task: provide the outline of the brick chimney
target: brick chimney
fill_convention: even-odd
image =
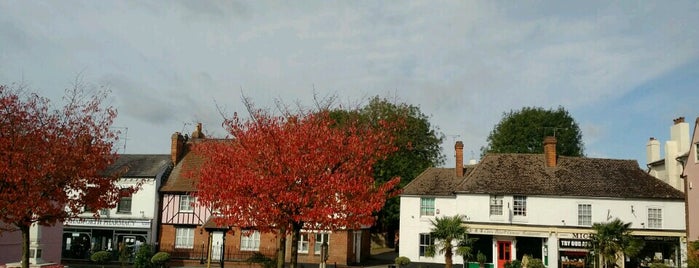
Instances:
[[[202,123],[197,123],[197,125],[195,131],[192,133],[191,138],[194,139],[201,139],[205,138],[205,136],[202,131]]]
[[[176,132],[172,134],[171,139],[171,158],[173,165],[176,165],[179,161],[182,155],[182,153],[184,149],[184,137],[178,132]]]
[[[455,150],[456,156],[455,154],[456,161],[455,166],[456,176],[459,177],[463,177],[464,173],[463,151],[464,146],[462,141],[457,141],[455,145]]]
[[[555,137],[551,136],[547,136],[546,138],[545,136],[543,143],[544,147],[544,151],[546,166],[549,167],[555,167],[557,163],[556,146],[557,141]]]

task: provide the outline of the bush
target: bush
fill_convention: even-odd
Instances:
[[[153,253],[152,246],[149,244],[144,244],[139,247],[139,248],[136,253],[134,263],[134,267],[137,268],[148,268],[152,267],[151,260]]]
[[[157,252],[151,259],[151,263],[152,263],[158,267],[163,267],[163,266],[170,258],[170,254],[166,252]]]
[[[476,258],[478,263],[480,264],[484,264],[485,263],[487,259],[486,255],[479,251]]]
[[[395,258],[395,264],[399,267],[403,267],[408,265],[412,262],[411,261],[408,257],[402,256]]]
[[[90,256],[90,260],[98,264],[103,264],[107,262],[111,259],[111,255],[109,252],[105,251],[99,251],[94,253]]]
[[[259,252],[255,252],[252,256],[247,259],[248,262],[259,263],[264,264],[262,265],[266,268],[272,268],[276,267],[276,259],[272,259]]]
[[[649,267],[652,268],[667,268],[671,267],[663,263],[655,262],[657,263],[651,263]]]
[[[545,268],[545,264],[544,266],[542,259],[532,258],[528,260],[530,261],[529,262],[527,268]]]
[[[505,263],[505,268],[521,268],[521,261],[517,260],[512,260],[514,261],[509,261]]]

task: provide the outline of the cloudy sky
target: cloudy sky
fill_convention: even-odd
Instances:
[[[337,96],[342,103],[355,103],[366,97],[377,95],[416,105],[446,136],[444,150],[449,166],[453,165],[453,141],[463,140],[467,151],[477,157],[489,133],[505,112],[526,106],[565,107],[581,126],[588,156],[639,160],[645,166],[645,144],[650,136],[667,140],[672,119],[684,115],[692,124],[699,113],[699,2],[695,1],[423,1],[26,1],[0,0],[0,84],[22,83],[57,101],[78,74],[90,85],[108,87],[112,92],[110,103],[120,110],[115,126],[128,128],[122,153],[169,153],[170,135],[176,131],[191,133],[194,122],[203,122],[206,134],[224,136],[217,105],[227,112],[244,112],[241,96],[249,97],[260,107],[274,107],[275,101],[312,105],[314,92],[320,96]]]

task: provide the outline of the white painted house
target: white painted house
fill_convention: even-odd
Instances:
[[[684,182],[681,177],[683,170],[683,165],[686,161],[691,142],[689,132],[689,126],[684,117],[679,117],[673,120],[673,124],[670,128],[670,139],[666,141],[662,149],[660,143],[656,138],[651,137],[646,146],[647,165],[649,174],[663,181],[684,193]]]
[[[93,212],[88,208],[77,218],[70,219],[64,222],[62,245],[62,259],[88,259],[91,253],[102,250],[118,252],[120,245],[127,247],[134,253],[143,242],[153,244],[157,242],[157,228],[159,208],[159,198],[158,191],[163,177],[167,175],[171,168],[170,155],[149,155],[125,154],[120,156],[110,168],[105,172],[111,174],[115,172],[121,176],[117,184],[122,188],[134,187],[140,184],[140,188],[135,193],[121,197],[119,204],[115,208],[98,211],[100,217],[97,219],[93,217]]]
[[[642,171],[634,160],[621,160],[556,156],[556,138],[549,137],[544,142],[545,154],[487,154],[479,164],[463,166],[463,143],[456,142],[456,168],[429,168],[404,188],[401,201],[399,254],[419,263],[444,263],[444,256],[426,257],[424,250],[433,242],[430,237],[431,221],[441,216],[465,215],[470,236],[478,239],[474,246],[474,254],[479,251],[486,255],[490,267],[503,267],[507,261],[520,260],[525,254],[542,260],[549,267],[592,267],[594,260],[588,247],[592,223],[606,222],[616,218],[632,223],[633,235],[645,240],[645,247],[636,258],[625,258],[621,266],[634,267],[653,259],[677,266],[686,266],[686,245],[684,217],[684,198],[683,193]],[[462,264],[464,259],[455,255],[454,264]]]

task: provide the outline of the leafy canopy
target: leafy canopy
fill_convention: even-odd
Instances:
[[[301,228],[309,230],[328,230],[349,229],[372,225],[374,220],[373,214],[382,208],[386,199],[397,194],[398,177],[383,183],[375,183],[373,165],[397,149],[393,144],[393,128],[400,127],[396,122],[378,121],[380,128],[372,128],[360,123],[357,117],[349,117],[342,125],[332,119],[328,111],[282,116],[274,116],[263,110],[251,110],[251,119],[244,120],[236,114],[223,122],[232,139],[227,142],[205,142],[194,145],[194,152],[207,159],[199,172],[198,202],[222,213],[217,224],[244,227],[253,227],[263,231],[281,230],[292,234],[292,267],[295,267],[295,246]]]
[[[420,111],[419,107],[403,103],[395,103],[377,96],[370,99],[366,105],[357,110],[352,111],[346,110],[333,110],[330,115],[341,124],[349,118],[358,118],[362,124],[375,128],[381,128],[380,122],[384,121],[391,122],[402,122],[404,127],[395,129],[393,145],[397,147],[396,151],[388,155],[385,159],[378,161],[374,166],[374,176],[377,182],[382,183],[387,182],[396,177],[401,177],[400,187],[405,186],[428,167],[441,165],[444,161],[444,157],[441,153],[440,146],[445,136],[431,125],[428,117]],[[379,222],[384,229],[397,229],[399,225],[399,198],[390,198],[379,214]]]
[[[48,99],[20,88],[11,88],[0,85],[0,221],[10,225],[5,227],[16,228],[22,231],[23,235],[23,266],[28,265],[28,252],[29,228],[32,223],[43,225],[51,225],[77,215],[86,206],[96,209],[115,206],[119,199],[120,190],[116,185],[117,177],[107,177],[100,173],[113,163],[116,155],[112,148],[118,134],[110,129],[117,112],[113,107],[103,107],[102,102],[107,96],[107,92],[97,92],[90,94],[84,91],[82,86],[77,84],[74,88],[66,90],[64,99],[67,103],[59,108],[54,108]],[[130,188],[126,193],[135,190]]]
[[[584,147],[581,130],[576,122],[563,107],[548,110],[538,107],[525,107],[518,111],[511,111],[503,114],[501,121],[496,125],[487,138],[488,144],[480,149],[482,156],[488,153],[543,153],[543,140],[545,136],[555,136],[557,140],[556,150],[558,155],[571,156],[584,156]]]

